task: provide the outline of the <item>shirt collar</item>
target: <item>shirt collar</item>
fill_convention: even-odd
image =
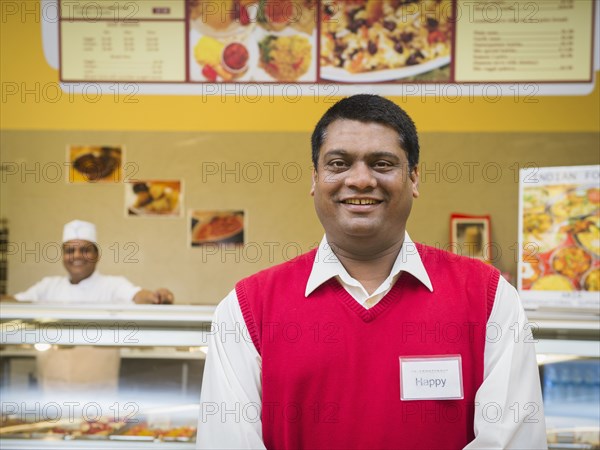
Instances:
[[[96,280],[97,280],[100,275],[97,269],[90,275],[90,276],[82,280],[78,283],[77,284],[73,284],[70,282],[70,278],[68,274],[67,277],[66,277],[70,285],[75,286],[79,286],[88,284],[92,283]]]
[[[346,284],[360,286],[359,282],[350,276],[333,251],[327,241],[326,235],[324,236],[317,250],[311,272],[307,282],[305,293],[306,298],[317,288],[328,280],[337,276],[341,278]],[[391,270],[389,277],[394,277],[403,271],[408,272],[416,278],[433,293],[433,288],[431,281],[426,271],[416,247],[407,232],[405,232],[404,242]]]

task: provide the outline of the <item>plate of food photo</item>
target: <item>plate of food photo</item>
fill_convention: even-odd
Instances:
[[[69,147],[69,153],[68,157],[73,170],[70,175],[70,182],[105,182],[110,181],[117,182],[121,180],[122,151],[121,147],[103,146],[79,146],[75,145]]]
[[[181,206],[181,198],[182,194],[180,181],[147,180],[132,182],[126,184],[126,204],[128,216],[180,216]]]
[[[322,3],[321,26],[321,70],[320,77],[327,80],[343,82],[379,82],[396,80],[414,76],[447,66],[450,62],[452,36],[451,25],[451,2],[447,0],[436,2],[405,3],[394,0],[370,0],[349,2],[329,0]]]
[[[257,69],[253,78],[258,81],[273,81],[285,83],[298,82],[316,82],[316,48],[314,44],[315,36],[311,36],[291,30],[287,30],[277,33],[259,33],[257,39],[260,55]]]
[[[307,34],[312,35],[316,28],[317,18],[317,0],[261,0],[258,2],[257,17],[257,24],[263,29],[269,32],[281,32],[288,29]]]
[[[257,44],[252,34],[241,40],[236,37],[224,38],[217,38],[205,35],[200,35],[192,29],[190,37],[193,43],[190,47],[190,79],[194,81],[207,82],[226,82],[247,81],[252,79],[253,72],[258,64],[259,52]]]
[[[258,0],[191,0],[188,4],[191,29],[195,30],[202,35],[218,38],[230,38],[234,37],[241,38],[247,37],[252,31],[256,25],[256,17]]]
[[[191,215],[191,242],[192,246],[198,246],[210,243],[217,243],[222,244],[227,243],[244,244],[244,215],[243,211],[194,211]]]

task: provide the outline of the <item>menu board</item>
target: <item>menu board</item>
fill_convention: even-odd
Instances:
[[[592,78],[593,25],[594,3],[590,0],[546,0],[542,2],[495,0],[473,2],[469,0],[184,0],[78,0],[60,0],[60,58],[61,80],[65,82],[93,82],[114,81],[150,83],[324,83],[352,84],[511,82],[589,82]]]
[[[522,169],[520,173],[519,234],[519,266],[518,287],[523,301],[528,305],[545,306],[599,307],[600,298],[600,166],[575,166]]]

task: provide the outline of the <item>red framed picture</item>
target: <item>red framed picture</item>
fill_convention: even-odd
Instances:
[[[491,257],[491,223],[489,215],[484,215],[478,216],[459,214],[452,214],[450,220],[450,251],[453,253],[474,258],[480,259],[484,261],[490,261]]]

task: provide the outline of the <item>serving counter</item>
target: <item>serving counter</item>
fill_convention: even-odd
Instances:
[[[2,395],[2,425],[0,429],[0,445],[3,449],[94,448],[164,448],[194,449],[199,408],[200,389],[208,336],[212,332],[211,323],[214,307],[173,305],[82,305],[1,303],[0,308],[1,325],[0,356],[0,391]]]
[[[2,425],[0,429],[0,445],[2,449],[81,449],[100,448],[139,449],[194,448],[199,411],[200,387],[209,334],[216,332],[216,325],[210,325],[215,307],[175,305],[86,306],[1,303],[0,308],[1,326],[0,349],[0,392],[2,396]],[[599,448],[600,392],[600,321],[597,313],[576,314],[566,311],[538,311],[527,311],[540,364],[550,448]],[[62,377],[63,386],[47,378],[48,352],[54,352],[55,357],[67,355]],[[109,362],[74,376],[76,367],[91,359],[94,364],[104,358]]]

